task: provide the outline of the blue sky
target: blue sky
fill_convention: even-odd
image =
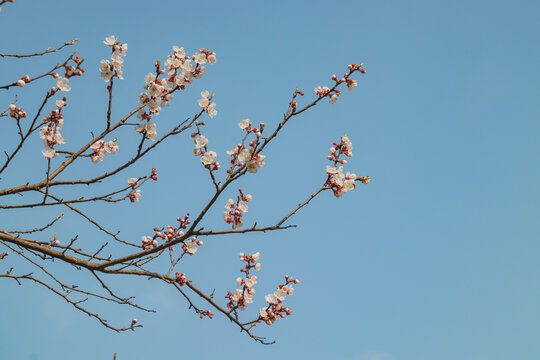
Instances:
[[[234,288],[240,265],[237,253],[261,251],[262,268],[256,288],[260,297],[246,315],[252,317],[285,273],[301,279],[288,303],[294,315],[258,332],[278,342],[272,346],[259,346],[222,317],[200,320],[179,294],[159,283],[138,279],[109,278],[124,295],[136,295],[137,301],[159,311],[151,315],[93,302],[91,308],[118,324],[135,317],[145,326],[134,333],[113,333],[40,288],[2,280],[0,316],[2,359],[110,359],[115,351],[120,359],[231,359],[239,356],[354,360],[531,360],[540,358],[539,209],[540,93],[539,2],[530,1],[389,1],[249,1],[189,3],[185,2],[97,1],[79,3],[23,1],[2,5],[0,52],[31,52],[78,38],[77,49],[86,59],[87,74],[72,81],[63,133],[69,145],[89,138],[89,130],[102,125],[106,109],[106,89],[98,71],[99,61],[111,55],[102,42],[111,33],[129,45],[123,82],[116,81],[113,114],[117,118],[132,108],[156,59],[165,59],[172,45],[184,46],[191,54],[202,46],[216,51],[218,62],[159,117],[158,130],[197,111],[200,90],[215,92],[219,116],[209,121],[205,133],[222,162],[241,134],[236,124],[245,117],[273,128],[279,121],[296,86],[312,98],[314,86],[330,84],[330,75],[343,73],[350,62],[363,62],[367,71],[354,92],[345,92],[333,106],[326,102],[293,121],[268,150],[266,164],[258,174],[244,177],[240,185],[253,196],[246,222],[271,223],[298,204],[324,181],[327,151],[331,143],[347,132],[355,148],[346,169],[372,177],[372,183],[336,199],[327,192],[290,221],[299,227],[282,232],[207,239],[198,253],[185,261],[185,272],[206,292],[215,288],[217,299]],[[164,144],[161,149],[117,177],[119,182],[155,166],[161,180],[145,187],[139,204],[93,205],[84,208],[129,238],[136,239],[188,212],[195,214],[213,190],[198,160],[191,155],[192,142],[186,137]],[[0,188],[41,179],[45,171],[41,141],[36,138],[0,182]],[[24,75],[39,73],[62,59],[62,55],[49,55],[40,59],[19,61],[2,59],[1,85]],[[64,209],[41,211],[1,211],[2,228],[42,224]],[[56,230],[64,240],[79,233],[89,245],[101,236],[79,218],[67,214]],[[6,107],[18,92],[19,102],[30,114],[39,102],[40,88],[30,87],[0,94],[1,107]],[[119,138],[120,152],[96,166],[79,166],[78,174],[93,174],[116,164],[134,139],[131,133]],[[54,264],[67,280],[97,286],[88,276]],[[0,263],[0,271],[29,269],[13,256]],[[220,209],[215,209],[205,226],[224,229]],[[1,132],[2,150],[13,147],[13,127]],[[235,194],[231,189],[220,204]]]

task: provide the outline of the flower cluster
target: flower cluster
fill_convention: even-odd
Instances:
[[[142,236],[141,239],[142,244],[142,248],[145,250],[149,250],[151,247],[155,247],[154,248],[158,246],[158,241],[154,238],[150,236]]]
[[[176,282],[181,286],[185,285],[187,282],[188,281],[184,273],[182,273],[176,272]]]
[[[27,114],[22,108],[18,107],[14,104],[10,104],[9,107],[10,113],[10,117],[15,118],[13,119],[19,120],[26,117],[27,115]]]
[[[353,63],[353,64],[348,65],[349,73],[344,74],[339,80],[335,74],[330,78],[335,82],[335,86],[331,89],[325,86],[319,86],[315,87],[314,91],[320,98],[328,96],[330,104],[334,104],[341,94],[341,91],[336,89],[337,85],[342,83],[346,83],[348,90],[351,91],[358,85],[357,81],[352,79],[348,79],[349,75],[354,71],[357,70],[364,74],[366,71],[362,68],[363,64],[358,65]],[[293,108],[296,108],[296,104],[294,104]]]
[[[330,91],[330,89],[328,87],[324,86],[316,86],[314,90],[316,94],[320,97],[327,95]]]
[[[118,151],[118,147],[115,143],[116,139],[106,142],[102,140],[98,140],[90,147],[93,152],[91,156],[91,161],[95,164],[103,159],[108,153],[113,154]]]
[[[246,136],[244,137],[244,141],[225,153],[232,157],[231,162],[232,167],[226,172],[231,173],[236,166],[241,167],[245,165],[249,173],[256,173],[260,167],[264,165],[266,156],[257,152],[257,148],[259,144],[259,140],[264,130],[264,123],[261,123],[259,128],[253,127],[252,129],[252,123],[249,119],[245,119],[238,123],[238,125],[241,129],[246,131]],[[247,149],[244,144],[247,136],[251,133],[255,134],[256,138],[251,140]]]
[[[258,153],[254,153],[256,154],[253,154],[251,160],[247,161],[246,165],[248,172],[252,173],[256,173],[260,167],[261,167],[265,164],[264,160],[266,156]]]
[[[209,310],[205,310],[200,312],[200,317],[201,319],[206,316],[210,318],[211,320],[215,314],[211,313],[211,311]]]
[[[190,223],[189,218],[189,212],[184,218],[178,217],[177,220],[181,224],[176,227],[169,225],[165,225],[160,229],[156,227],[153,228],[154,232],[153,237],[149,236],[143,236],[143,249],[149,249],[151,245],[155,247],[159,244],[156,239],[160,238],[166,241],[165,243],[184,237],[185,233],[181,229],[185,230]],[[204,242],[197,240],[196,235],[183,241],[182,248],[184,252],[190,255],[194,255],[197,250],[197,246],[202,246]],[[171,246],[170,248],[171,252],[173,249]]]
[[[159,244],[157,240],[159,238],[164,239],[166,243],[177,238],[184,236],[184,232],[177,229],[169,225],[163,227],[164,231],[162,233],[158,228],[154,228],[155,233],[154,236],[141,236],[142,247],[144,250],[148,250],[152,247],[157,247]],[[191,256],[197,252],[197,246],[202,246],[204,242],[196,240],[198,239],[194,236],[186,240],[182,245],[182,249]]]
[[[140,199],[141,194],[141,190],[136,188],[141,186],[148,178],[144,177],[144,179],[142,183],[138,183],[139,179],[135,178],[130,178],[127,180],[129,185],[132,189],[129,194],[128,196],[131,202],[138,202]],[[158,181],[156,168],[152,168],[152,170],[151,174],[149,178],[155,181]]]
[[[198,65],[203,65],[207,62],[211,64],[215,64],[217,60],[216,55],[215,53],[210,51],[203,48],[198,51],[200,52],[195,55],[194,54],[192,58]]]
[[[225,223],[232,224],[232,228],[235,229],[242,226],[243,222],[242,218],[244,213],[248,211],[248,207],[246,203],[252,200],[252,195],[248,194],[244,195],[241,189],[239,189],[240,194],[237,198],[236,205],[233,199],[229,199],[225,206],[226,211],[223,214]]]
[[[57,153],[54,147],[57,144],[63,144],[65,143],[64,139],[60,133],[64,122],[63,118],[63,114],[61,112],[63,107],[66,106],[65,97],[64,100],[57,100],[56,103],[57,109],[53,109],[49,114],[49,116],[45,116],[43,119],[44,126],[40,128],[40,138],[44,141],[45,149],[41,152],[48,160],[57,156]]]
[[[201,92],[201,99],[198,100],[198,104],[207,112],[210,117],[213,117],[217,115],[216,104],[211,102],[212,99],[214,95],[210,95],[208,91],[206,90]]]
[[[122,58],[126,56],[128,44],[120,44],[116,37],[113,34],[105,39],[104,44],[112,48],[112,53],[111,58],[112,64],[107,60],[101,60],[100,65],[100,70],[101,76],[105,82],[110,82],[113,77],[117,77],[123,81],[123,65],[124,59]]]
[[[205,49],[200,49],[198,53],[191,58],[187,56],[183,47],[173,46],[174,53],[166,59],[163,70],[159,61],[155,64],[156,73],[148,73],[145,77],[145,84],[144,89],[148,91],[141,93],[138,100],[139,104],[148,107],[138,110],[137,117],[143,122],[135,128],[136,132],[143,133],[147,139],[155,140],[157,135],[156,128],[156,124],[151,121],[153,117],[159,115],[163,106],[169,106],[171,100],[174,96],[173,92],[178,89],[185,89],[186,84],[191,83],[194,78],[201,78],[204,74],[206,68],[202,65],[207,63],[214,64],[216,61],[216,54]],[[215,104],[208,104],[205,109],[211,117],[216,116]],[[204,158],[207,162],[212,158],[208,156]],[[160,75],[165,75],[165,77],[160,78]]]
[[[169,106],[171,99],[175,96],[171,93],[169,93],[172,89],[172,85],[164,78],[158,78],[152,73],[148,73],[145,77],[145,81],[146,85],[143,87],[149,92],[145,93],[141,93],[138,101],[140,105],[146,105],[148,108],[148,112],[143,109],[139,110],[137,117],[142,120],[150,120],[153,116],[157,116],[161,111],[163,106]],[[164,70],[157,70],[159,75]],[[155,67],[159,69],[159,64]]]
[[[369,176],[357,177],[356,174],[348,172],[344,175],[342,166],[337,167],[337,164],[345,164],[348,162],[344,159],[340,159],[341,154],[352,158],[352,150],[353,146],[348,137],[343,135],[339,144],[335,142],[333,144],[334,146],[330,148],[330,154],[327,159],[333,162],[333,166],[327,165],[326,170],[328,177],[326,184],[331,187],[336,197],[340,197],[345,193],[354,189],[356,180],[359,180],[366,185],[370,180]]]
[[[155,141],[157,136],[156,126],[157,125],[148,119],[146,120],[148,121],[140,123],[135,129],[135,131],[143,134],[145,138]],[[144,110],[140,109],[139,114],[141,111],[145,114]]]
[[[199,132],[190,134],[193,137],[200,135],[194,139],[195,147],[192,153],[196,156],[200,156],[201,163],[207,168],[213,170],[218,170],[220,166],[218,162],[214,160],[218,157],[217,156],[216,152],[207,150],[208,139],[203,135],[201,135],[199,130]]]
[[[258,251],[252,255],[250,254],[239,253],[239,260],[247,263],[244,268],[239,271],[245,273],[245,279],[237,278],[237,286],[242,286],[242,289],[236,289],[234,293],[229,292],[225,297],[230,300],[226,306],[230,309],[237,309],[244,310],[253,300],[255,292],[254,286],[257,282],[257,277],[249,274],[251,269],[260,270],[260,263],[256,263],[261,255]]]
[[[317,86],[315,89],[315,93],[320,97],[324,97],[328,95],[330,104],[334,104],[335,102],[341,93],[340,90],[334,89],[330,89],[327,87]],[[336,75],[333,75],[331,79],[336,80]]]
[[[77,56],[69,59],[73,61],[74,65],[63,65],[65,72],[63,77],[58,74],[59,73],[54,72],[49,74],[50,75],[57,80],[56,87],[62,91],[67,92],[71,90],[71,86],[69,83],[69,79],[73,76],[81,76],[86,70],[80,66],[84,60]],[[53,87],[52,90],[56,92],[56,88]]]
[[[180,229],[186,229],[188,224],[190,224],[189,218],[189,214],[187,214],[184,219],[178,217],[176,220],[180,222],[180,226],[176,227],[169,225],[164,226],[160,229],[154,227],[153,230],[155,231],[154,238],[162,238],[168,242],[176,239],[181,238],[186,234]]]
[[[148,92],[139,94],[139,105],[147,105],[149,113],[144,110],[139,112],[138,116],[142,119],[149,119],[159,114],[161,110],[162,106],[168,106],[170,101],[173,97],[172,91],[176,89],[184,89],[187,84],[192,83],[194,78],[201,78],[204,74],[206,68],[202,65],[206,63],[214,64],[216,61],[215,53],[205,49],[200,49],[198,53],[191,58],[187,56],[183,47],[172,46],[174,51],[173,55],[169,55],[165,63],[165,68],[161,69],[160,61],[156,63],[156,74],[149,73],[145,77],[146,85],[144,87]],[[158,78],[162,74],[166,74],[166,78]]]
[[[128,179],[128,183],[132,188],[133,189],[129,194],[129,198],[131,202],[137,202],[140,200],[141,192],[141,190],[137,189],[136,191],[135,188],[137,186],[138,182],[139,179],[135,178],[130,178]]]
[[[277,319],[279,317],[283,318],[288,315],[292,315],[292,310],[283,306],[283,302],[287,296],[292,296],[294,289],[290,284],[298,284],[300,280],[291,278],[287,275],[285,278],[285,283],[278,286],[276,291],[272,294],[265,295],[265,299],[268,303],[268,306],[265,308],[261,308],[259,312],[259,321],[264,321],[268,325],[272,325]]]

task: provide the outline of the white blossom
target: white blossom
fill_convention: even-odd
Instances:
[[[42,150],[42,154],[48,159],[50,159],[55,157],[59,154],[57,154],[55,149],[54,148],[46,147],[46,148]]]
[[[117,42],[117,38],[113,35],[107,37],[104,42],[105,45],[112,46]]]
[[[248,206],[241,200],[238,202],[237,209],[243,212],[247,212],[248,210]]]
[[[134,201],[138,202],[140,199],[141,194],[141,190],[138,189],[133,192],[134,197]]]
[[[59,77],[57,81],[57,87],[62,91],[67,92],[71,90],[71,87],[67,78]]]
[[[183,47],[173,46],[173,49],[175,53],[175,55],[181,58],[185,57],[185,51]]]
[[[320,96],[324,95],[329,92],[330,89],[328,87],[324,86],[325,87],[320,86],[316,86],[318,87],[315,87],[314,91]]]
[[[208,139],[205,136],[201,135],[194,140],[196,148],[201,148],[206,147],[208,143]]]
[[[206,54],[202,53],[197,53],[199,54],[194,55],[194,60],[197,64],[202,65],[204,65],[207,61]]]
[[[207,151],[209,152],[205,152],[201,157],[201,162],[205,165],[211,165],[214,161],[216,159],[217,155],[214,151]]]
[[[147,121],[135,127],[135,131],[141,133],[146,132],[145,138],[155,141],[157,136],[156,125],[156,124],[150,121]]]
[[[246,287],[251,288],[257,283],[257,278],[256,276],[253,276],[246,278],[245,283]]]
[[[217,111],[215,108],[216,108],[216,104],[215,103],[211,103],[207,108],[207,110],[206,110],[209,116],[213,118],[214,117],[216,116],[218,112]]]
[[[341,139],[342,147],[342,153],[347,156],[350,157],[352,157],[352,152],[353,146],[351,142],[347,136],[343,136]]]
[[[246,119],[242,120],[242,121],[238,123],[238,125],[242,130],[246,129],[250,127],[251,123],[249,120],[250,119]]]
[[[101,60],[100,63],[100,70],[101,76],[104,80],[105,82],[109,82],[114,74],[111,68],[111,65],[109,61],[107,60]]]
[[[253,157],[250,161],[246,162],[246,165],[248,172],[253,173],[257,173],[258,169],[265,164],[264,161],[266,155],[257,154],[253,156]]]
[[[243,149],[238,156],[238,160],[244,162],[246,162],[250,160],[251,158],[251,151],[246,149]]]
[[[270,304],[277,304],[278,302],[276,296],[273,294],[269,294],[265,296],[265,300]]]
[[[241,146],[239,143],[238,145],[233,148],[230,150],[226,151],[227,154],[231,156],[238,154],[238,152]]]
[[[152,83],[154,80],[155,82],[156,76],[152,73],[148,73],[145,77],[145,82],[148,84]]]
[[[192,238],[189,239],[184,242],[184,243],[186,251],[191,255],[193,255],[197,250],[197,242]]]

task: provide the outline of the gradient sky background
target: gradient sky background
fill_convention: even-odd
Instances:
[[[63,133],[68,145],[89,140],[89,130],[102,127],[106,110],[106,89],[98,70],[99,60],[111,57],[103,38],[112,34],[129,44],[123,83],[116,80],[113,115],[117,119],[133,107],[156,58],[164,60],[174,45],[184,46],[190,54],[204,46],[217,52],[218,62],[157,119],[159,131],[197,111],[200,90],[214,91],[219,114],[204,130],[221,162],[241,134],[236,124],[246,117],[271,129],[279,122],[296,85],[312,99],[315,85],[329,85],[331,74],[342,74],[350,62],[364,62],[367,72],[354,92],[345,92],[333,106],[325,102],[291,122],[267,152],[266,164],[258,174],[244,177],[240,185],[255,197],[246,216],[247,223],[271,224],[324,182],[329,145],[346,132],[354,144],[354,156],[345,168],[374,179],[338,200],[326,192],[290,222],[300,226],[283,232],[205,239],[205,244],[182,268],[199,288],[209,292],[214,288],[218,299],[234,287],[239,268],[238,252],[261,252],[262,268],[256,288],[259,298],[246,312],[253,318],[267,295],[288,273],[302,280],[287,303],[295,313],[271,327],[261,326],[257,333],[278,341],[274,346],[259,346],[222,317],[201,320],[189,310],[180,294],[159,283],[140,279],[108,279],[124,295],[135,295],[139,303],[158,309],[154,315],[94,302],[88,305],[117,325],[137,317],[145,328],[117,335],[48,292],[29,283],[19,286],[7,279],[0,282],[0,359],[110,359],[116,350],[119,360],[158,359],[232,359],[240,357],[263,359],[418,360],[536,360],[540,358],[539,207],[540,66],[539,1],[215,1],[195,2],[171,1],[20,1],[2,6],[0,52],[32,52],[76,38],[79,55],[86,57],[86,76],[72,80]],[[195,215],[213,190],[187,137],[177,137],[133,168],[113,178],[116,185],[157,166],[160,180],[144,187],[140,204],[92,205],[83,208],[133,241],[189,211]],[[40,152],[43,143],[36,137],[0,182],[0,188],[42,179],[46,163]],[[35,60],[1,59],[0,83],[10,83],[25,74],[38,74],[64,58],[62,53]],[[46,211],[1,211],[1,228],[40,226],[64,210],[51,208]],[[44,240],[57,230],[63,242],[78,233],[84,243],[99,242],[102,236],[77,216],[66,215],[56,229],[41,235]],[[44,87],[54,83],[49,79],[23,89],[0,93],[1,108],[8,106],[16,92],[27,113],[34,114]],[[117,164],[136,138],[130,131],[119,138],[120,152],[96,166],[82,163],[76,176],[89,176]],[[65,266],[55,267],[65,279],[97,288],[95,282]],[[222,229],[221,206],[234,194],[235,186],[224,197],[204,225]],[[0,264],[0,270],[31,271],[12,255]],[[0,133],[2,151],[14,147],[11,124]]]

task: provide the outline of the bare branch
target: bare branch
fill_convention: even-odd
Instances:
[[[0,57],[7,57],[22,58],[40,56],[47,54],[53,53],[59,51],[65,47],[68,46],[74,45],[77,41],[79,39],[74,39],[73,41],[67,42],[60,46],[54,49],[48,48],[44,51],[31,54],[4,54],[0,53]],[[1,0],[0,5],[1,5],[7,1],[5,0]]]

